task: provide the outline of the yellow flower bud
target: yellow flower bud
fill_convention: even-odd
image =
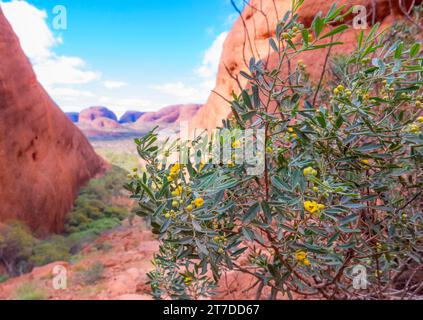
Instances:
[[[238,140],[232,143],[232,148],[240,148],[241,146],[241,142]]]
[[[190,286],[192,283],[192,278],[190,277],[185,277],[184,281],[185,285]]]
[[[198,198],[194,200],[194,204],[198,207],[202,207],[203,206],[205,201],[204,200],[203,198]]]

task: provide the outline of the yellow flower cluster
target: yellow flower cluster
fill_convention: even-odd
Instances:
[[[141,177],[139,173],[138,172],[138,168],[133,168],[132,171],[132,173],[128,174],[127,177],[131,179],[139,179]]]
[[[307,253],[305,251],[301,250],[299,251],[297,251],[295,255],[296,260],[303,264],[307,266],[310,265],[310,262],[308,258],[307,257]]]
[[[173,218],[173,219],[177,217],[177,213],[173,210],[172,210],[168,212],[165,211],[164,214],[165,218],[168,219]]]
[[[168,177],[169,182],[170,181],[174,181],[178,176],[181,170],[181,165],[179,163],[175,163],[170,169],[170,173]]]
[[[415,122],[409,125],[408,126],[405,131],[411,133],[420,133],[422,129],[423,123],[423,116],[421,116],[417,118]]]
[[[317,213],[319,213],[326,208],[325,205],[319,203],[315,201],[305,201],[304,204],[304,209],[308,212],[312,214]]]
[[[227,243],[227,240],[225,236],[216,236],[212,239],[217,243],[223,243],[223,244]]]
[[[335,95],[339,95],[340,93],[344,92],[345,88],[342,84],[338,85],[333,91],[333,92]]]
[[[232,144],[232,148],[236,149],[241,147],[241,143],[238,139],[236,142],[235,140]]]
[[[296,36],[300,30],[301,29],[302,29],[305,27],[301,24],[297,24],[299,25],[294,25],[289,31],[282,33],[282,38],[285,40],[290,40]],[[312,34],[311,33],[309,37],[310,39],[312,38]]]
[[[303,170],[304,177],[305,176],[317,176],[318,172],[314,168],[310,167],[308,167]]]
[[[183,190],[182,186],[178,186],[172,193],[172,196],[175,197],[181,196],[183,192]]]
[[[291,127],[288,128],[288,133],[290,133],[291,137],[291,138],[295,139],[297,136],[297,134],[295,133],[293,128]]]
[[[413,133],[419,133],[421,129],[419,125],[417,124],[411,124],[406,128],[406,132]]]
[[[200,198],[195,199],[193,202],[194,205],[199,208],[203,206],[205,202],[203,198],[200,197]]]

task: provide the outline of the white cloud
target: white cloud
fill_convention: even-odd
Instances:
[[[114,89],[121,88],[127,86],[127,83],[120,81],[112,81],[108,80],[110,81],[104,81],[103,83],[104,87],[108,88],[109,89]]]
[[[47,18],[47,12],[38,9],[24,1],[14,1],[6,3],[1,3],[1,5],[5,15],[9,21],[20,40],[22,47],[25,52],[32,60],[37,61],[51,57],[51,48],[55,45],[61,43],[61,39],[54,36],[45,21]]]
[[[206,50],[204,54],[203,61],[201,66],[195,70],[195,73],[201,77],[205,78],[216,77],[221,56],[223,50],[223,46],[224,42],[227,38],[228,32],[223,32],[216,38],[211,47]]]
[[[199,93],[197,89],[195,88],[186,86],[183,82],[175,82],[173,83],[168,83],[161,85],[154,85],[150,86],[150,88],[158,91],[164,94],[173,96],[181,98],[184,98],[197,97]]]
[[[124,99],[118,100],[114,103],[119,107],[132,108],[134,109],[148,107],[150,103],[149,101],[143,99],[133,98],[128,98]]]
[[[71,98],[86,97],[96,97],[96,95],[90,91],[84,90],[78,90],[71,88],[64,87],[60,88],[53,88],[49,89],[49,93],[56,97],[67,97]]]
[[[103,103],[107,103],[110,108],[115,112],[118,117],[122,116],[126,111],[131,110],[141,110],[146,111],[150,109],[151,111],[151,105],[150,101],[142,99],[136,98],[132,98],[116,99],[108,97],[104,97],[103,101],[108,101]]]
[[[45,86],[50,88],[56,84],[85,84],[101,78],[101,74],[90,70],[86,70],[86,64],[80,57],[74,57],[58,55],[54,53],[53,48],[63,42],[60,37],[55,37],[46,22],[47,16],[46,12],[38,9],[25,1],[18,0],[14,0],[6,3],[0,2],[5,15],[11,24],[20,41],[25,54],[30,58],[39,81]]]
[[[51,58],[44,60],[39,63],[34,63],[34,69],[40,82],[45,86],[49,86],[57,84],[86,84],[101,78],[101,73],[92,71],[85,70],[86,62],[80,58],[65,56],[55,56]]]

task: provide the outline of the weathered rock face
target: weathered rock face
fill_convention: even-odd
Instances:
[[[269,38],[274,37],[277,23],[291,7],[292,0],[251,0],[243,12],[241,17],[235,23],[225,42],[219,68],[215,90],[226,99],[230,99],[232,91],[241,92],[235,79],[237,76],[240,84],[243,89],[247,84],[247,79],[238,76],[242,70],[247,72],[249,60],[253,56],[268,63],[270,68],[277,62],[276,54],[272,55],[269,43]],[[369,14],[368,22],[370,26],[376,22],[381,22],[383,26],[388,26],[393,24],[396,18],[401,17],[402,13],[399,4],[399,0],[337,0],[338,5],[365,5]],[[221,124],[221,120],[227,117],[230,112],[230,106],[223,98],[213,92],[204,107],[199,111],[191,123],[191,129],[200,128],[212,129]],[[326,13],[335,1],[323,0],[306,0],[300,10],[300,20],[306,27],[310,26],[316,14],[320,11]],[[321,51],[314,52],[310,51],[298,57],[307,65],[312,81],[318,79],[323,68],[325,56]],[[332,54],[347,53],[353,50],[359,30],[349,30],[343,34],[339,41],[343,41],[344,45],[333,47]],[[402,0],[403,7],[408,8],[413,0]],[[417,4],[422,2],[418,0],[413,3]]]
[[[95,153],[83,135],[57,106],[38,82],[31,65],[21,48],[18,40],[0,7],[0,201],[0,222],[15,219],[25,221],[34,230],[57,232],[62,230],[65,215],[72,206],[79,187],[102,170],[103,162]]]
[[[145,112],[133,111],[128,111],[119,119],[119,123],[123,124],[132,123],[136,122],[144,113]]]
[[[79,122],[90,122],[95,120],[99,118],[107,118],[112,120],[116,122],[118,121],[117,116],[110,110],[105,107],[101,107],[100,106],[96,107],[91,107],[80,112],[79,117]]]

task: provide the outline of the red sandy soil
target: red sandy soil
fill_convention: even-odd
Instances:
[[[141,219],[136,219],[131,227],[127,221],[117,229],[107,232],[94,242],[83,249],[77,262],[71,264],[67,262],[56,262],[42,267],[36,268],[30,273],[10,280],[0,285],[0,300],[16,299],[16,290],[23,285],[28,284],[45,293],[48,300],[151,300],[150,287],[146,284],[148,280],[147,273],[153,269],[152,260],[154,254],[158,249],[159,244],[150,231],[146,231]],[[254,299],[254,292],[248,289],[254,282],[250,276],[237,273],[229,273],[222,277],[218,292],[214,299]],[[96,284],[88,286],[78,284],[75,280],[75,275],[91,266],[97,262],[101,262],[104,266],[104,272],[102,277]],[[67,269],[68,281],[66,290],[54,290],[53,285],[53,268],[58,265],[62,265]],[[99,244],[108,244],[112,248],[107,251],[95,249]]]

